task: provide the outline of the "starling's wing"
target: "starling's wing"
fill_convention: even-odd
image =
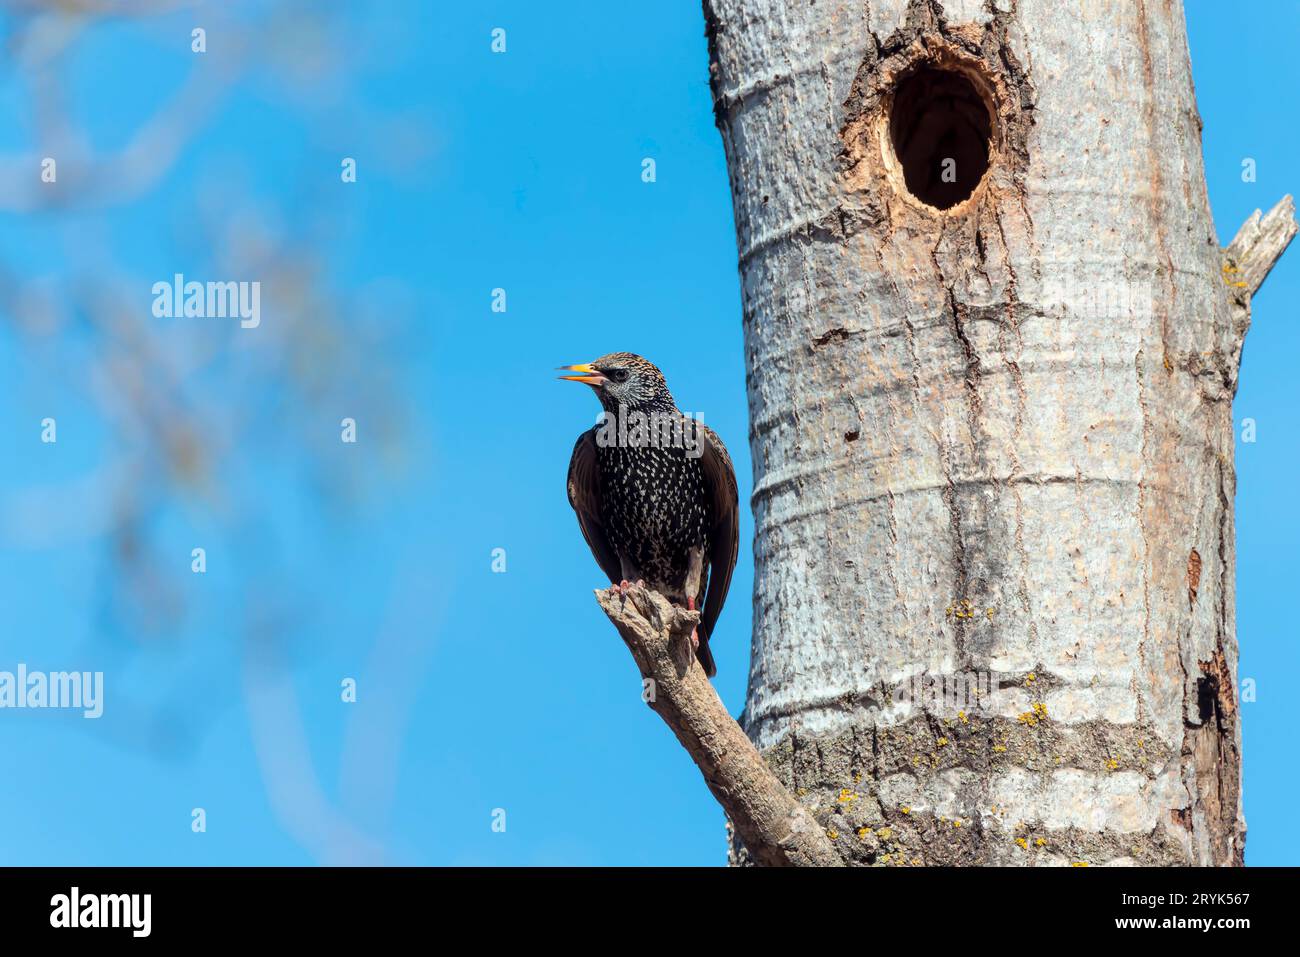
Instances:
[[[702,448],[701,462],[706,492],[709,496],[711,525],[708,580],[701,621],[702,643],[710,637],[726,599],[738,552],[739,524],[738,496],[736,478],[730,457],[720,438],[708,427],[697,421],[698,434]]]
[[[612,584],[620,581],[622,569],[621,563],[605,532],[603,521],[602,499],[599,474],[597,466],[595,432],[594,428],[580,435],[573,450],[567,481],[568,499],[576,514],[581,530],[594,557]]]

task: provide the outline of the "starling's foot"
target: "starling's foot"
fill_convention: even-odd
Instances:
[[[698,649],[699,645],[698,628],[693,628],[690,638],[693,651]],[[687,596],[687,609],[691,611],[696,611],[696,602],[693,596]]]
[[[622,580],[615,588],[617,589],[620,595],[626,595],[627,591],[631,588],[631,583],[626,580]]]

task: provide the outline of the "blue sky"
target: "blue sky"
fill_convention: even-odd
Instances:
[[[332,19],[238,3],[228,19],[201,13],[98,24],[74,37],[57,67],[69,119],[96,153],[120,149],[196,71],[213,70],[239,36],[267,43],[209,109],[159,178],[130,201],[95,204],[93,181],[65,209],[0,213],[1,289],[0,364],[0,603],[10,621],[0,639],[0,667],[105,670],[110,701],[98,722],[52,712],[4,713],[0,741],[13,772],[0,785],[0,817],[24,823],[0,847],[0,864],[288,864],[379,860],[415,864],[720,864],[726,855],[722,815],[684,752],[641,701],[637,673],[589,595],[600,579],[562,496],[571,442],[598,412],[586,390],[552,381],[553,366],[627,349],[658,360],[682,406],[698,412],[729,442],[745,503],[751,486],[736,257],[727,173],[710,103],[699,6],[388,3],[362,15],[353,4],[322,4]],[[1235,415],[1257,420],[1258,441],[1238,447],[1238,616],[1242,676],[1256,678],[1259,700],[1243,705],[1250,864],[1300,863],[1290,804],[1297,783],[1284,682],[1298,674],[1286,565],[1300,532],[1289,476],[1295,475],[1298,262],[1293,249],[1257,296]],[[1251,211],[1295,190],[1299,133],[1276,103],[1300,81],[1293,51],[1300,20],[1295,4],[1254,5],[1249,16],[1193,1],[1187,13],[1211,199],[1223,243]],[[181,271],[194,278],[259,278],[220,272],[267,246],[285,250],[273,263],[313,292],[262,307],[268,330],[291,314],[314,343],[309,353],[215,320],[150,328],[169,358],[106,388],[106,355],[145,364],[147,348],[99,314],[115,298],[147,313],[151,283]],[[747,678],[752,526],[744,509],[740,558],[715,643],[721,697],[739,713]],[[0,68],[0,156],[28,155],[42,124],[31,71]],[[197,478],[154,453],[157,423],[114,398],[139,386],[166,416],[192,411],[205,456]],[[209,60],[190,53],[190,27],[207,23]],[[42,417],[58,418],[57,445],[34,441]],[[359,442],[339,443],[339,422],[356,417]],[[358,182],[339,182],[341,156],[357,159]],[[208,573],[190,573],[194,546],[208,549]],[[493,27],[507,29],[506,54],[489,51]],[[357,679],[357,703],[340,702],[342,678]],[[1240,181],[1242,158],[1256,159],[1257,182]],[[642,158],[656,159],[657,182],[641,182]],[[492,573],[492,549],[506,549],[507,573]],[[59,178],[76,187],[76,162],[61,162]],[[208,832],[191,831],[191,809],[202,807]],[[507,290],[507,312],[490,311],[496,287]],[[506,810],[506,833],[491,830],[493,809]],[[218,255],[212,230],[238,238]],[[11,37],[23,24],[3,14],[0,26]]]

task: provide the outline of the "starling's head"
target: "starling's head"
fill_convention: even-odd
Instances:
[[[605,408],[615,412],[620,405],[632,409],[673,409],[675,404],[660,370],[646,359],[631,353],[621,352],[608,354],[590,363],[560,367],[580,374],[559,377],[566,380],[581,382],[591,386]]]

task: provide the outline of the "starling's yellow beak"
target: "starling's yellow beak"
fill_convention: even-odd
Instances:
[[[583,373],[580,375],[562,376],[558,377],[563,380],[580,382],[596,388],[607,381],[606,377],[588,363],[558,367],[559,369]]]

